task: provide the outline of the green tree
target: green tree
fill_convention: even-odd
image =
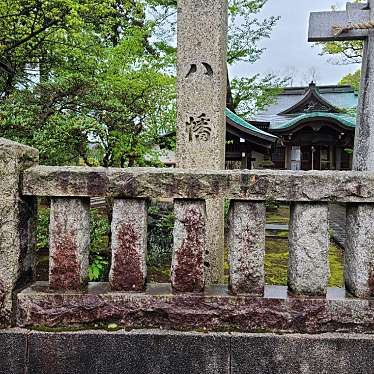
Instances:
[[[41,162],[47,164],[75,164],[82,160],[86,165],[121,166],[131,166],[148,164],[156,161],[157,155],[152,159],[152,146],[161,133],[173,130],[175,121],[175,28],[176,0],[108,0],[91,2],[80,0],[54,0],[48,1],[0,0],[0,135],[38,148],[41,152]],[[273,17],[259,22],[255,16],[263,7],[267,0],[229,0],[230,15],[228,65],[241,61],[252,63],[260,57],[263,50],[256,45],[261,37],[268,37],[277,19]],[[260,108],[267,103],[273,92],[272,87],[276,81],[271,77],[236,78],[232,83],[236,110],[244,114],[249,113],[251,108]]]
[[[340,84],[345,85],[349,85],[351,86],[358,92],[360,88],[361,70],[358,70],[354,73],[350,73],[343,77],[339,83]]]
[[[239,114],[245,117],[250,115],[255,111],[260,111],[265,109],[269,105],[273,103],[276,96],[282,91],[282,87],[288,82],[287,78],[282,79],[274,76],[275,75],[268,75],[264,77],[260,77],[259,75],[253,75],[255,76],[236,78],[231,81],[232,101],[232,109]]]
[[[329,55],[334,57],[331,61],[337,64],[342,64],[361,63],[362,59],[363,47],[363,41],[351,40],[353,41],[345,41],[337,42],[339,41],[329,42],[317,43],[322,49],[321,55]],[[352,2],[359,3],[367,3],[367,1],[355,0]],[[332,6],[332,10],[336,10],[336,6]]]
[[[272,30],[280,18],[274,16],[260,21],[256,16],[260,13],[267,1],[268,0],[229,0],[228,65],[231,66],[239,62],[244,63],[251,64],[260,59],[264,49],[258,46],[259,42],[265,38],[269,38]],[[285,85],[288,81],[287,77],[282,79],[270,74],[265,76],[256,75],[252,76],[236,77],[231,80],[228,95],[229,101],[228,106],[239,114],[245,116],[259,110],[263,109],[274,100],[275,95],[280,92],[280,87]],[[175,29],[175,12],[177,0],[155,0],[149,2],[154,13],[159,26],[160,33],[164,41],[173,39]]]
[[[174,94],[174,75],[166,72],[173,60],[158,53],[148,42],[154,25],[146,21],[144,4],[133,1],[104,1],[95,2],[65,1],[38,2],[29,7],[23,7],[23,1],[3,3],[0,7],[3,12],[0,25],[2,34],[1,49],[3,53],[1,65],[0,135],[35,146],[41,151],[42,163],[61,164],[77,163],[81,159],[88,165],[100,164],[106,166],[129,166],[145,163],[144,154],[148,152],[152,137],[172,125]],[[92,144],[96,145],[93,159]]]
[[[328,55],[332,57],[330,61],[336,64],[348,64],[361,63],[362,59],[363,45],[363,41],[344,41],[340,42],[317,43],[321,46],[322,50],[321,55]]]

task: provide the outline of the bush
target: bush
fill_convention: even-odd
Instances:
[[[155,203],[148,209],[148,249],[147,262],[149,266],[160,267],[171,263],[173,240],[173,232],[175,217],[174,215],[173,204],[161,203]]]
[[[97,209],[91,209],[91,224],[90,229],[91,247],[91,251],[100,253],[101,252],[109,252],[109,238],[110,226],[109,221],[107,215],[103,212]]]
[[[271,211],[272,212],[277,211],[278,207],[279,209],[280,204],[279,202],[272,198],[268,198],[265,202],[265,204],[267,211]]]
[[[49,246],[49,227],[50,213],[50,209],[45,207],[39,207],[38,210],[37,222],[36,235],[37,243],[36,247],[38,251],[41,250],[47,250]]]
[[[147,262],[150,267],[162,267],[171,263],[173,241],[174,213],[172,204],[162,203],[155,203],[150,206],[148,213],[149,214],[148,229],[148,249]],[[91,230],[90,235],[91,239],[90,254],[89,281],[103,281],[107,276],[109,271],[110,261],[109,234],[110,226],[107,215],[98,209],[91,209]],[[37,228],[37,250],[47,250],[49,246],[49,221],[50,209],[47,207],[39,207],[38,211]]]
[[[102,281],[108,273],[109,269],[108,248],[109,244],[108,236],[110,227],[108,219],[99,209],[91,209],[91,225],[90,234],[91,240],[90,255],[89,278],[90,281]],[[48,250],[49,246],[49,232],[50,212],[50,208],[42,206],[39,206],[38,210],[36,234],[37,240],[37,246],[36,244],[37,251]]]

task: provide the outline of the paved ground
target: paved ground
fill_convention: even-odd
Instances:
[[[335,241],[343,248],[345,247],[346,235],[346,208],[344,204],[330,204],[330,227],[332,235]]]

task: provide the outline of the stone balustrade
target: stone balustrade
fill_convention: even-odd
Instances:
[[[0,180],[3,190],[12,191],[18,198],[1,200],[3,218],[12,217],[15,223],[10,229],[6,224],[0,225],[0,268],[5,269],[7,265],[28,257],[20,251],[11,252],[3,238],[21,236],[24,232],[16,224],[31,220],[18,206],[20,201],[29,202],[40,196],[51,197],[50,244],[50,266],[49,283],[37,282],[18,292],[12,309],[17,311],[16,323],[20,326],[41,325],[53,326],[115,322],[127,327],[199,328],[250,331],[265,329],[277,331],[328,331],[337,330],[370,331],[374,329],[374,304],[370,299],[374,294],[374,257],[372,249],[374,238],[374,173],[342,172],[242,171],[212,171],[142,168],[124,169],[30,166],[36,163],[34,150],[21,148],[31,153],[31,161],[7,174],[11,177]],[[174,199],[175,216],[173,257],[170,284],[147,284],[146,254],[147,250],[147,201],[151,198]],[[265,244],[265,204],[268,199],[289,202],[291,206],[289,244],[288,288],[266,286],[264,270]],[[112,228],[112,260],[108,283],[87,283],[90,222],[89,197],[112,197],[114,201]],[[209,251],[206,238],[207,223],[205,201],[214,196],[230,200],[228,239],[229,285],[206,285],[205,276]],[[328,202],[347,202],[348,224],[345,275],[346,290],[332,290],[327,287],[329,274],[328,253],[329,245]],[[9,303],[0,305],[4,317],[10,315],[9,296],[15,288],[20,270],[14,268],[12,276],[7,278],[8,271],[0,275],[0,290]],[[26,248],[31,253],[33,240],[33,233],[32,227],[16,246]],[[23,147],[2,141],[0,151],[8,147]],[[15,158],[26,158],[20,153],[15,153]]]

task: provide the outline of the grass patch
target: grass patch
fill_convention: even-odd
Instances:
[[[282,238],[288,238],[288,230],[266,230],[266,235],[268,236],[272,236]]]

